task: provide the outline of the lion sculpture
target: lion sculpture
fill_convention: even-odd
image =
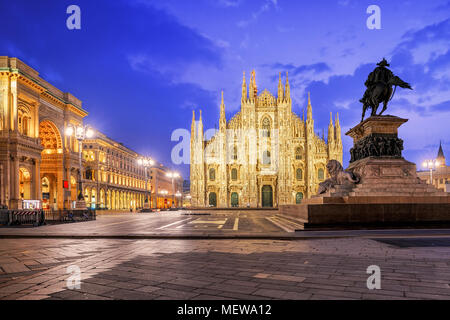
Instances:
[[[319,184],[318,194],[322,194],[328,192],[332,188],[333,188],[337,185],[342,185],[348,183],[358,183],[360,179],[353,174],[344,170],[342,166],[339,161],[335,160],[330,160],[326,167],[329,174],[330,178],[326,180]]]

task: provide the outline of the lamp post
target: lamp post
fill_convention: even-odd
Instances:
[[[147,173],[148,168],[151,168],[154,164],[154,160],[151,159],[151,158],[145,157],[144,157],[137,159],[138,165],[143,166],[145,171],[146,183],[145,187],[146,191],[146,196],[144,204],[144,208],[146,209],[150,208],[150,205],[148,197],[148,171]]]
[[[191,206],[191,202],[192,196],[189,194],[187,194],[185,198],[187,199],[189,203],[189,208]]]
[[[432,174],[433,168],[438,168],[440,164],[439,161],[435,160],[425,160],[423,163],[423,167],[428,168],[430,171],[430,184],[433,185],[433,172]]]
[[[171,178],[172,186],[172,204],[176,203],[175,202],[175,192],[174,183],[174,179],[179,177],[179,175],[178,173],[173,171],[169,171],[166,175],[167,177]]]
[[[81,209],[86,209],[85,199],[83,195],[82,178],[82,144],[85,139],[89,139],[93,137],[95,133],[93,129],[88,126],[75,126],[69,125],[65,131],[66,136],[73,136],[77,139],[78,143],[79,159],[78,185],[78,194],[77,199],[76,208]]]
[[[176,197],[179,198],[178,203],[179,203],[179,207],[181,207],[182,209],[183,205],[183,194],[179,191],[178,190],[175,194]],[[181,202],[181,206],[180,204]]]

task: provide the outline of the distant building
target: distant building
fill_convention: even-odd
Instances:
[[[188,180],[184,180],[183,183],[182,190],[183,188],[183,193],[189,193],[190,191],[190,181]]]
[[[450,193],[450,166],[446,166],[446,159],[443,150],[441,142],[439,148],[436,161],[439,162],[439,166],[433,170],[432,175],[434,181],[430,181],[430,170],[421,170],[417,172],[419,178],[425,181],[429,184],[433,184],[437,188]]]

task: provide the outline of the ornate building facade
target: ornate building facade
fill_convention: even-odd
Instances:
[[[165,175],[170,169],[157,162],[153,167],[146,171],[143,167],[138,165],[138,159],[143,156],[97,131],[94,138],[83,141],[83,156],[85,173],[83,182],[85,201],[89,207],[114,210],[126,210],[143,208],[145,199],[149,199],[151,208],[168,208],[174,206],[181,206],[181,197],[173,195],[182,192],[182,178],[175,179],[173,188],[171,179]]]
[[[147,193],[151,193],[151,204],[153,208],[164,208],[181,205],[181,198],[174,195],[182,190],[182,178],[175,179],[173,187],[171,179],[165,175],[170,170],[161,164],[149,169],[146,178],[143,168],[137,166],[137,159],[142,156],[97,131],[94,138],[83,141],[83,155],[82,168],[79,167],[79,143],[76,137],[63,135],[69,126],[83,126],[83,120],[88,114],[82,107],[82,102],[69,93],[64,93],[40,77],[38,72],[16,58],[0,56],[0,204],[12,209],[42,207],[48,209],[66,209],[73,208],[77,197],[78,173],[81,171],[85,200],[90,207],[118,210],[143,207],[143,202]],[[149,182],[146,191],[145,182],[147,177]]]
[[[41,78],[39,73],[18,59],[0,56],[0,203],[14,209],[35,206],[42,200],[51,206],[59,208],[67,207],[71,201],[76,199],[76,189],[73,193],[74,186],[69,184],[67,189],[63,189],[63,181],[69,181],[76,176],[79,169],[78,154],[78,143],[76,139],[65,137],[63,133],[68,125],[81,125],[87,113],[82,107],[81,101],[69,93],[64,93]]]
[[[326,179],[326,165],[329,160],[336,159],[342,163],[342,147],[341,132],[338,115],[334,124],[331,115],[328,130],[328,139],[321,138],[314,132],[311,101],[308,93],[307,117],[301,118],[292,111],[292,103],[288,78],[286,73],[286,82],[283,86],[280,74],[276,97],[266,90],[258,94],[254,71],[253,70],[248,87],[244,75],[242,87],[241,110],[228,121],[225,116],[225,106],[222,93],[220,109],[219,129],[211,139],[205,142],[201,110],[198,122],[196,122],[194,111],[191,127],[190,160],[190,192],[192,206],[245,207],[275,207],[282,204],[300,203],[301,199],[316,194],[319,182]]]

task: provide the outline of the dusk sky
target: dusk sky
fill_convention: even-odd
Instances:
[[[410,119],[398,132],[404,142],[404,157],[420,165],[423,160],[436,157],[440,139],[446,155],[450,159],[450,1],[373,1],[356,0],[324,1],[251,0],[127,0],[55,1],[0,0],[0,55],[17,57],[38,71],[42,77],[63,91],[68,91],[83,101],[83,106],[89,113],[86,122],[112,138],[181,172],[184,178],[189,178],[189,165],[174,166],[171,162],[171,151],[176,143],[169,140],[174,129],[181,128],[189,129],[193,110],[202,109],[205,129],[218,125],[220,92],[224,91],[227,120],[240,108],[242,72],[246,70],[247,78],[254,68],[259,92],[266,88],[276,95],[278,73],[288,71],[294,112],[301,114],[306,105],[307,94],[310,90],[316,133],[328,128],[329,112],[339,112],[344,144],[344,166],[348,166],[349,152],[352,142],[344,133],[360,121],[362,98],[366,76],[384,56],[390,63],[392,72],[413,85],[414,91],[398,89],[386,113]],[[66,25],[66,7],[76,3],[81,9],[81,30],[67,30]],[[381,7],[381,30],[369,30],[366,25],[368,6],[373,4]]]

